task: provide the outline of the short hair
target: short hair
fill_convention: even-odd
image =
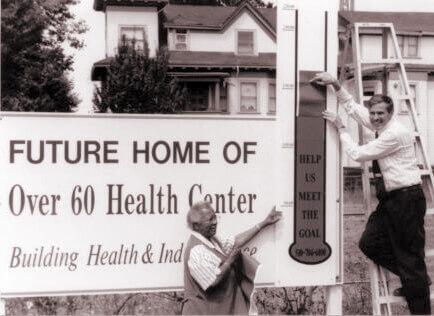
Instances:
[[[205,210],[209,210],[214,211],[214,210],[209,202],[205,201],[201,201],[192,205],[190,209],[187,214],[187,223],[189,227],[189,228],[193,230],[193,224],[198,223],[202,220],[203,212]]]
[[[374,94],[368,101],[368,107],[370,108],[375,105],[381,103],[386,103],[386,110],[390,113],[394,111],[394,106],[393,101],[389,96],[381,94]]]

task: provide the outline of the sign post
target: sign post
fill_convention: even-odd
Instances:
[[[278,227],[278,239],[290,240],[286,255],[280,247],[278,262],[291,262],[277,266],[279,273],[285,281],[292,277],[294,282],[306,285],[316,285],[320,283],[328,286],[328,312],[332,314],[341,314],[342,290],[342,268],[340,182],[338,136],[329,130],[321,116],[321,112],[325,109],[336,110],[336,100],[334,94],[322,87],[312,86],[309,82],[316,72],[328,71],[336,76],[338,50],[338,1],[286,0],[278,3],[278,16],[277,95],[278,130],[279,172],[281,188],[278,195],[279,205],[290,214],[284,227]],[[309,271],[311,278],[302,281],[294,271]],[[280,285],[287,285],[283,281]],[[311,283],[310,279],[317,280]]]

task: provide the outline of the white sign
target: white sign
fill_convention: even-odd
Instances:
[[[325,131],[325,177],[323,197],[325,220],[320,230],[304,230],[296,227],[294,203],[295,155],[296,142],[295,127],[299,103],[299,72],[304,71],[334,71],[337,67],[337,0],[324,2],[334,6],[318,5],[318,1],[297,1],[285,0],[278,7],[277,102],[276,119],[255,116],[165,115],[97,115],[93,116],[4,113],[0,121],[0,229],[2,233],[0,267],[0,293],[2,297],[177,290],[183,287],[183,254],[189,234],[186,223],[186,214],[192,202],[203,200],[211,202],[219,217],[218,234],[235,234],[251,227],[264,218],[274,204],[283,212],[283,218],[274,229],[270,227],[243,250],[263,263],[257,279],[257,286],[333,285],[342,277],[340,233],[338,138],[329,130]],[[299,249],[291,256],[289,247],[295,243],[295,232],[298,238],[320,238],[331,250],[325,256],[313,249]],[[325,101],[328,109],[336,109],[336,102],[329,90]],[[324,260],[313,260],[309,265],[307,256],[321,255]],[[316,220],[316,211],[307,213],[306,220]],[[304,162],[318,161],[306,154]],[[302,193],[307,198],[321,196]]]
[[[274,163],[275,137],[275,119],[218,118],[207,116],[97,116],[91,117],[13,114],[4,116],[0,122],[1,174],[0,190],[2,246],[1,255],[1,290],[3,296],[46,295],[56,293],[110,292],[181,289],[183,284],[183,252],[189,233],[186,223],[186,214],[191,204],[203,200],[210,201],[219,216],[219,232],[225,234],[239,233],[263,219],[275,203]],[[274,230],[270,229],[244,250],[263,263],[259,284],[271,285],[276,283]]]

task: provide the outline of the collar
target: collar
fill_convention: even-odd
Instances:
[[[224,253],[217,243],[214,243],[210,240],[209,240],[199,233],[195,231],[194,232],[192,229],[191,234],[198,239],[203,243],[210,248],[214,249],[223,254],[225,254]],[[212,238],[215,239],[215,238],[216,237]]]
[[[378,132],[378,136],[379,135],[382,133],[392,125],[395,121],[395,117],[392,117],[388,123],[380,129],[376,130],[374,130],[374,132]]]
[[[195,231],[192,231],[192,235],[194,236],[206,245],[211,248],[215,248],[214,244],[209,240],[199,233]]]

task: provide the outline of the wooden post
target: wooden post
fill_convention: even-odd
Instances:
[[[336,285],[326,287],[327,295],[327,309],[326,314],[329,315],[342,315],[342,300],[343,294],[342,287],[341,283]]]
[[[6,315],[6,309],[5,305],[6,305],[5,299],[1,298],[0,299],[0,316]]]

